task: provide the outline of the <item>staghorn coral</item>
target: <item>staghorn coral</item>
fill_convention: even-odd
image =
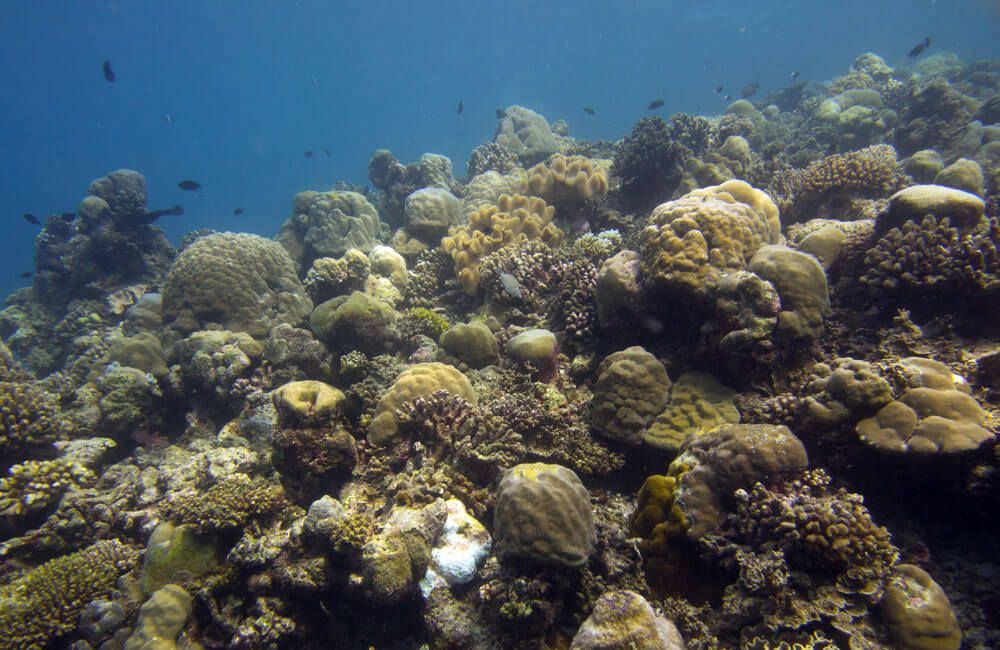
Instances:
[[[78,626],[80,613],[91,600],[109,597],[119,577],[131,569],[138,559],[138,551],[117,540],[102,540],[80,551],[51,560],[23,574],[0,588],[0,647],[40,649],[51,645]]]
[[[598,368],[591,408],[591,425],[597,433],[609,439],[636,446],[642,442],[646,428],[665,405],[671,388],[671,381],[663,364],[650,353],[640,346],[633,346],[607,356]]]
[[[58,500],[70,486],[85,487],[96,481],[96,476],[88,469],[75,461],[66,459],[39,461],[26,461],[11,467],[6,478],[0,480],[0,516],[12,515],[19,516],[47,508]]]
[[[167,275],[163,290],[162,312],[165,325],[183,334],[214,326],[263,338],[273,326],[283,322],[296,324],[306,318],[313,306],[296,276],[294,262],[280,244],[256,235],[237,233],[222,233],[199,238],[180,254]]]
[[[442,247],[452,256],[456,273],[463,288],[468,294],[475,295],[479,289],[480,275],[479,262],[485,256],[506,246],[516,246],[528,241],[538,240],[551,245],[559,243],[564,235],[552,222],[555,210],[540,198],[517,195],[511,196],[505,194],[499,197],[496,205],[485,206],[470,215],[469,224],[452,229],[450,235],[442,239]]]
[[[689,153],[685,146],[676,141],[664,121],[658,117],[641,118],[633,127],[630,134],[626,136],[614,158],[612,173],[622,179],[622,195],[639,211],[669,197],[680,183],[683,173],[683,168]]]
[[[864,256],[865,271],[859,279],[874,294],[905,302],[929,294],[940,296],[961,296],[971,298],[988,298],[1000,285],[1000,223],[994,218],[965,233],[952,226],[949,219],[926,215],[921,222],[907,221],[898,228],[890,229]]]
[[[540,197],[550,204],[571,204],[602,197],[608,193],[608,181],[607,174],[602,164],[581,156],[566,156],[555,154],[545,161],[529,169],[527,173],[527,189],[532,195]]]
[[[789,171],[778,176],[771,184],[771,190],[777,197],[786,224],[827,216],[842,219],[858,218],[851,205],[858,200],[871,200],[887,198],[909,182],[898,164],[895,149],[889,145],[873,145],[859,150],[830,155],[812,163],[806,169]]]
[[[596,536],[589,494],[577,475],[570,469],[554,464],[532,463],[518,465],[506,471],[498,486],[493,525],[497,554],[502,559],[517,557],[547,566],[570,568],[577,568],[585,564],[593,550]]]
[[[651,291],[703,303],[711,299],[724,273],[742,270],[762,245],[777,243],[781,238],[777,207],[766,194],[741,181],[728,181],[721,185],[694,191],[679,199],[662,204],[654,210],[640,236],[640,267],[643,284]]]
[[[0,414],[3,426],[0,430],[0,453],[49,442],[55,438],[58,432],[58,423],[55,399],[48,392],[32,383],[18,381],[14,382],[0,382]]]
[[[252,480],[246,474],[236,473],[203,491],[187,489],[173,493],[160,505],[160,513],[164,518],[183,524],[192,524],[204,531],[214,531],[229,530],[243,526],[252,520],[266,518],[280,511],[287,505],[281,487],[265,482]]]

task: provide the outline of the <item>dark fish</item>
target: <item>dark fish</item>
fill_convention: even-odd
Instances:
[[[193,180],[183,180],[178,183],[178,187],[183,190],[189,191],[193,191],[201,189],[202,185],[198,182]]]
[[[109,60],[105,60],[102,67],[103,71],[103,75],[106,81],[113,83],[116,81],[116,76],[112,68]]]
[[[924,50],[930,46],[931,42],[931,38],[928,35],[924,40],[916,45],[909,51],[907,56],[910,58],[915,58],[919,56]]]
[[[732,101],[732,96],[728,94],[727,94],[723,96],[723,99],[726,101]]]
[[[716,85],[715,92],[716,94],[720,94],[724,88],[724,86],[722,85],[718,85],[717,87]]]
[[[747,85],[742,88],[741,93],[741,98],[747,98],[751,97],[756,94],[759,89],[759,84],[755,82]]]
[[[797,80],[798,79],[800,75],[800,71],[795,71],[791,73],[790,77],[793,82]]]
[[[24,279],[27,279],[32,277],[33,276],[33,272],[28,271],[20,273],[20,277]]]
[[[505,110],[498,107],[495,111],[496,119],[500,120],[501,119],[505,118],[507,114]]]
[[[458,114],[462,114],[464,110],[464,105],[463,100],[460,99],[458,102],[456,112]]]
[[[233,215],[238,216],[244,213],[244,209],[242,207],[238,207],[233,210]]]
[[[306,150],[304,153],[304,157],[309,158],[315,157],[314,156],[314,152],[311,150]]]
[[[145,215],[145,219],[146,223],[152,223],[162,216],[179,216],[184,214],[184,210],[182,206],[176,205],[171,207],[171,208],[147,211]]]
[[[324,148],[323,151],[325,155],[329,158],[332,158],[332,154],[329,148]]]
[[[583,111],[587,114],[592,116],[596,114],[596,112],[594,108],[588,106],[583,108]]]
[[[665,105],[665,101],[662,99],[657,99],[650,102],[647,107],[648,110],[655,110],[660,108]]]
[[[40,225],[40,220],[35,215],[28,213],[24,213],[23,216],[24,220],[33,225]]]

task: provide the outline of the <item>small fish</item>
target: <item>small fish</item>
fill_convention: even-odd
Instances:
[[[583,108],[583,111],[587,114],[592,116],[597,114],[594,108],[588,106]]]
[[[147,211],[145,215],[145,223],[152,223],[162,216],[179,216],[184,214],[184,210],[182,206],[176,205],[171,207],[171,208]]]
[[[650,102],[647,107],[648,110],[655,110],[660,108],[665,105],[665,101],[662,99],[657,99]]]
[[[304,157],[309,158],[313,158],[315,153],[311,150],[306,150],[304,153]]]
[[[324,148],[323,151],[325,155],[329,158],[332,158],[332,154],[329,148]]]
[[[183,190],[190,191],[195,191],[201,189],[202,185],[198,182],[193,180],[183,180],[178,183],[178,187]]]
[[[790,74],[790,78],[793,82],[797,80],[800,76],[800,72],[799,71],[795,71]]]
[[[726,101],[732,101],[732,96],[728,94],[727,94],[723,96],[723,99]]]
[[[460,99],[458,102],[456,112],[458,114],[462,114],[464,110],[464,105],[463,100]]]
[[[172,125],[173,123],[173,119],[170,113],[164,113],[163,117],[163,121],[168,125]]]
[[[519,282],[512,274],[504,272],[499,274],[499,278],[501,286],[506,294],[515,299],[521,300],[523,296]]]
[[[724,86],[722,85],[717,85],[715,88],[715,92],[716,94],[720,94],[724,88]]]
[[[238,207],[233,210],[233,215],[238,216],[243,214],[244,213],[244,209],[242,207]]]
[[[33,272],[28,271],[20,273],[20,277],[24,279],[27,279],[32,277],[33,276]]]
[[[109,60],[105,60],[102,67],[103,73],[104,78],[109,82],[114,83],[116,80],[116,76],[111,66],[111,62]]]
[[[316,76],[317,75],[310,75],[310,79],[311,85],[315,87],[318,86],[318,80]]]
[[[756,94],[759,89],[759,83],[754,82],[743,87],[741,91],[741,98],[747,98],[751,97]]]
[[[32,214],[28,213],[23,213],[23,217],[25,221],[33,225],[40,225],[40,221],[38,217]]]
[[[504,118],[508,115],[507,114],[505,110],[498,107],[495,111],[496,119],[500,120]]]
[[[931,45],[931,39],[928,35],[924,40],[916,45],[909,51],[907,56],[910,58],[915,58],[919,56],[923,51]]]

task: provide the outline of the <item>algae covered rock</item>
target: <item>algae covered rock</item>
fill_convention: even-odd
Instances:
[[[684,650],[686,646],[680,633],[672,621],[656,613],[646,599],[631,590],[607,591],[597,599],[591,614],[580,627],[570,644],[570,650],[616,650],[628,648],[647,650]]]
[[[588,492],[574,471],[558,465],[541,463],[515,465],[505,473],[498,486],[493,525],[497,552],[501,559],[515,557],[554,567],[576,568],[585,564],[593,550],[596,539],[592,509]]]
[[[452,366],[437,362],[416,364],[402,373],[378,402],[368,432],[368,440],[375,444],[386,444],[398,434],[398,423],[395,412],[405,403],[420,397],[426,397],[440,390],[445,390],[454,395],[461,397],[473,405],[477,404],[476,394],[469,380],[458,370]]]
[[[438,500],[422,508],[400,507],[394,508],[379,535],[365,544],[362,550],[361,560],[364,592],[373,601],[380,604],[394,604],[416,591],[419,581],[425,574],[431,561],[433,545],[443,532],[448,513],[446,503]]]
[[[162,316],[165,325],[184,334],[194,331],[216,327],[250,334],[255,337],[264,337],[272,327],[280,323],[296,324],[304,320],[313,306],[296,274],[295,263],[280,244],[256,235],[241,233],[220,233],[198,238],[180,253],[167,275],[162,294]]]
[[[603,262],[598,272],[595,294],[598,322],[603,329],[625,326],[640,318],[642,305],[642,288],[640,282],[640,256],[636,251],[623,250]]]
[[[910,650],[957,650],[961,645],[962,634],[948,598],[942,589],[925,570],[913,565],[902,564],[895,566],[894,573],[887,586],[881,606],[893,641],[898,647]]]
[[[671,383],[664,366],[657,358],[640,346],[634,346],[610,355],[603,360],[599,368],[591,408],[591,425],[596,432],[610,439],[632,445],[641,444],[645,430],[651,421],[663,408],[670,390]]]
[[[497,339],[491,330],[482,321],[474,321],[469,323],[460,323],[453,326],[444,332],[439,339],[439,344],[445,352],[474,368],[481,368],[496,363],[499,359],[499,351]]]

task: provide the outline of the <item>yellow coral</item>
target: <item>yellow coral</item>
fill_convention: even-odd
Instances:
[[[398,423],[396,412],[403,404],[419,397],[426,397],[439,390],[445,390],[476,405],[477,399],[474,389],[468,379],[454,367],[443,363],[433,362],[414,365],[399,376],[390,388],[380,399],[369,427],[368,439],[375,444],[387,444],[398,432]]]
[[[737,393],[722,384],[712,375],[698,372],[689,372],[681,376],[674,385],[666,409],[658,415],[645,433],[643,439],[646,444],[656,448],[676,452],[689,436],[702,434],[724,424],[735,424],[740,422],[740,415],[733,402]]]
[[[560,154],[553,154],[548,160],[533,167],[528,171],[528,188],[533,195],[540,197],[551,203],[576,203],[603,196],[608,192],[607,169],[609,165],[605,162],[596,162],[582,156],[564,156]]]
[[[500,196],[496,205],[487,205],[471,214],[469,224],[451,229],[450,234],[442,239],[442,246],[452,257],[459,280],[466,293],[474,296],[478,290],[480,277],[479,261],[488,254],[506,246],[519,244],[527,241],[538,240],[554,245],[562,240],[563,232],[551,222],[556,211],[541,198],[505,194]]]

